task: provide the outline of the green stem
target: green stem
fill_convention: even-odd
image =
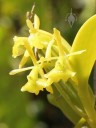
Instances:
[[[96,128],[96,112],[94,108],[94,106],[91,99],[92,99],[90,95],[88,87],[88,83],[85,81],[81,82],[83,81],[79,81],[79,85],[81,86],[78,86],[78,94],[82,102],[82,103],[87,115],[88,115],[88,120],[87,118],[88,123],[91,128]]]
[[[53,84],[53,88],[54,94],[50,95],[52,94],[49,94],[48,97],[49,102],[59,108],[64,114],[74,125],[77,124],[81,117],[74,111],[66,101],[66,100],[59,92],[56,87],[57,85],[54,86]]]
[[[66,85],[62,84],[64,85],[60,84],[56,83],[58,84],[55,85],[57,89],[60,94],[61,96],[62,94],[62,96],[70,106],[73,110],[75,112],[80,116],[85,118],[86,116],[81,109],[76,106],[71,99],[73,97],[69,97],[68,92],[67,94],[66,90],[62,87]]]

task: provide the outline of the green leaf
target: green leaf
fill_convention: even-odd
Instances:
[[[82,102],[84,108],[89,120],[87,120],[90,127],[95,128],[96,126],[96,112],[94,108],[95,100],[93,93],[90,88],[88,84],[88,80],[93,66],[96,59],[96,15],[94,15],[87,21],[85,23],[81,28],[77,34],[72,46],[71,52],[74,52],[82,50],[86,50],[87,51],[82,54],[77,56],[70,56],[69,60],[70,60],[71,65],[73,69],[77,74],[78,82],[78,94]],[[93,121],[90,121],[91,120]]]
[[[77,56],[70,56],[70,60],[74,69],[77,70],[75,71],[79,73],[78,74],[79,78],[88,79],[93,66],[94,62],[96,58],[96,15],[95,15],[92,17],[86,22],[85,23],[81,28],[77,34],[72,46],[71,52],[74,52],[82,50],[86,50],[87,51],[82,54]]]

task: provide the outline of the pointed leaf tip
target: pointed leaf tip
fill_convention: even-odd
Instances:
[[[86,49],[85,50],[87,51],[82,54],[78,56],[70,56],[70,60],[73,66],[74,70],[75,70],[79,73],[77,74],[81,76],[80,77],[84,79],[85,77],[88,78],[92,69],[94,62],[96,58],[96,15],[93,16],[85,22],[83,26],[80,29],[76,36],[72,46],[71,53],[82,50]]]

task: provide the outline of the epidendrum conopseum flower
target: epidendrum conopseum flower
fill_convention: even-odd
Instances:
[[[19,65],[19,69],[15,70],[14,70],[9,74],[13,75],[14,73],[23,72],[21,71],[31,70],[31,71],[27,77],[28,81],[22,88],[21,91],[28,91],[33,93],[38,94],[40,90],[43,90],[44,88],[51,93],[53,93],[53,91],[51,85],[52,83],[60,81],[62,79],[66,82],[68,79],[74,77],[76,73],[72,71],[72,69],[68,61],[69,56],[81,54],[85,50],[80,51],[70,54],[69,49],[71,48],[61,36],[59,31],[55,28],[53,30],[53,34],[51,34],[42,30],[39,29],[40,22],[38,17],[36,14],[34,17],[34,23],[32,23],[28,18],[26,21],[29,28],[29,33],[30,33],[29,37],[19,37],[15,36],[14,38],[13,55],[14,58],[23,54],[23,55],[22,59]],[[31,59],[33,64],[31,67],[23,68],[22,68],[25,64],[30,57]],[[62,42],[62,41],[66,43],[66,47]]]
[[[40,21],[37,15],[35,13],[34,18],[34,22],[33,22],[29,19],[26,20],[27,25],[29,29],[29,36],[27,37],[19,37],[15,36],[14,39],[14,44],[12,52],[14,58],[19,57],[17,56],[22,56],[22,58],[19,65],[19,68],[14,70],[9,73],[13,75],[24,71],[31,70],[27,77],[27,82],[21,89],[21,91],[26,91],[37,94],[45,89],[50,93],[49,97],[48,98],[50,102],[61,109],[64,113],[73,123],[77,128],[81,128],[81,127],[85,126],[89,128],[95,128],[96,124],[96,112],[94,108],[95,104],[95,100],[94,95],[88,83],[89,76],[96,58],[96,28],[95,31],[96,25],[96,16],[94,16],[85,23],[81,28],[76,36],[76,37],[73,43],[72,47],[68,44],[66,40],[61,36],[60,31],[55,28],[54,27],[53,32],[52,34],[40,29]],[[30,67],[26,67],[26,63],[28,63],[28,59],[32,61]],[[60,97],[59,101],[58,99],[58,94]]]

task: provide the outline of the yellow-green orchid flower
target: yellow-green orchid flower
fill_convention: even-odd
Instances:
[[[30,73],[28,77],[28,81],[26,85],[20,90],[25,91],[27,91],[32,92],[36,94],[38,94],[41,89],[42,91],[44,87],[45,88],[50,92],[53,93],[51,85],[52,83],[57,81],[55,78],[54,81],[52,77],[51,81],[53,81],[50,83],[48,78],[47,77],[48,75],[44,73],[43,69],[46,70],[47,70],[49,61],[54,61],[53,68],[54,66],[57,68],[55,65],[55,61],[57,66],[58,60],[57,62],[58,58],[60,61],[64,63],[62,60],[64,57],[69,51],[70,47],[66,42],[61,36],[59,31],[55,29],[53,34],[51,34],[45,31],[39,29],[40,22],[38,17],[36,14],[34,17],[34,27],[33,24],[28,18],[26,21],[29,28],[29,33],[30,33],[29,37],[14,37],[14,43],[15,41],[13,48],[13,57],[15,58],[20,55],[23,54],[25,54],[24,55],[20,63],[19,67],[20,69],[12,71],[10,74],[15,74],[17,70],[17,73],[21,71],[25,71],[30,69],[30,67],[26,68],[20,68],[28,61],[26,60],[30,57],[32,60],[33,64],[32,73]],[[40,75],[40,77],[37,77],[39,79],[35,79],[35,83],[33,87],[37,85],[36,83],[41,83],[41,80],[43,84],[41,85],[38,84],[36,91],[35,93],[35,89],[32,88],[28,85],[32,85],[32,84],[34,80],[33,79],[29,79],[32,74],[35,74],[34,71],[38,72],[38,76]],[[38,51],[38,55],[40,59],[41,60],[37,60],[36,56],[35,55],[34,49],[36,49],[41,52],[39,53]],[[70,72],[68,76],[65,75],[65,79],[67,79],[74,76],[72,75],[75,73],[71,74],[72,71],[68,71],[66,72]],[[60,69],[62,70],[61,72],[63,73],[59,73],[60,78],[58,79],[62,79],[62,76],[64,76],[64,69]],[[60,60],[58,57],[58,55],[62,56],[62,58]],[[41,55],[44,54],[45,54],[45,56]],[[56,71],[58,73],[59,71],[60,70]],[[46,66],[47,64],[47,68],[45,68]],[[55,73],[54,71],[53,76]],[[56,57],[56,59],[53,58]],[[66,63],[65,66],[66,68]],[[45,82],[46,84],[43,83]],[[42,49],[42,53],[41,51]],[[38,69],[39,67],[39,71]],[[43,66],[40,66],[41,65]],[[51,89],[48,89],[49,88]]]
[[[10,72],[11,75],[22,72],[22,71],[31,70],[30,74],[27,76],[28,82],[22,87],[21,91],[26,91],[37,94],[45,89],[51,94],[48,97],[49,101],[53,104],[61,109],[64,113],[73,123],[76,127],[76,128],[80,128],[84,126],[88,127],[89,128],[95,128],[96,124],[96,119],[95,100],[94,95],[88,83],[88,81],[94,62],[96,58],[96,16],[94,16],[87,21],[81,28],[77,34],[72,46],[72,47],[69,45],[65,39],[63,39],[59,31],[55,28],[53,30],[53,34],[52,34],[40,29],[40,21],[37,15],[34,15],[34,23],[32,23],[28,18],[26,21],[27,25],[29,29],[29,36],[27,37],[18,37],[16,36],[14,37],[13,56],[15,58],[23,54],[23,56],[19,65],[19,69],[16,69]],[[23,67],[29,58],[31,58],[32,62],[32,63],[31,67]]]

